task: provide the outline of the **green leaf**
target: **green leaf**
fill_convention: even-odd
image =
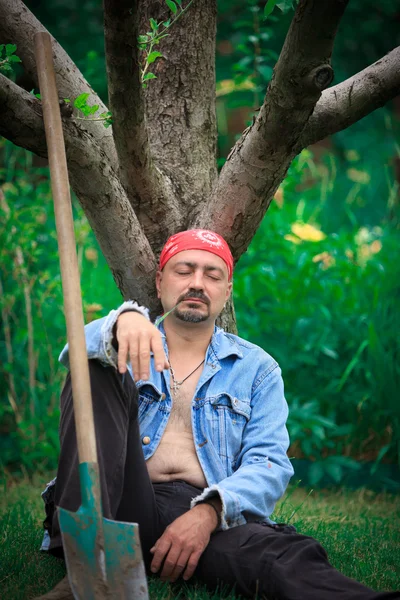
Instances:
[[[89,114],[93,114],[96,113],[99,108],[99,105],[96,104],[91,107],[89,107],[90,110]]]
[[[13,54],[16,51],[17,47],[15,44],[6,44],[6,55],[9,56]]]
[[[383,458],[390,448],[392,444],[389,444],[385,445],[381,448],[373,465],[370,472],[372,476],[377,470],[379,465],[379,464]]]
[[[357,350],[354,356],[346,368],[339,382],[337,389],[339,391],[342,389],[351,373],[356,366],[360,362],[360,358],[365,349],[368,345],[368,340],[364,340],[360,345]]]
[[[309,474],[309,479],[310,483],[312,486],[317,485],[322,478],[324,474],[324,470],[322,466],[319,462],[315,462],[310,466],[308,476]]]
[[[268,0],[264,8],[264,20],[271,14],[274,9],[277,2],[277,0]]]
[[[331,462],[325,465],[324,464],[325,470],[328,474],[335,482],[336,483],[340,483],[341,480],[343,476],[343,471],[342,466],[336,463]]]
[[[168,7],[169,7],[173,14],[176,14],[178,9],[174,1],[172,0],[165,0]]]
[[[268,81],[272,77],[273,71],[272,67],[271,67],[267,65],[260,65],[258,68],[258,70],[262,76],[264,80]]]
[[[152,79],[156,79],[157,78],[155,74],[153,73],[148,73],[144,76],[143,81],[147,81]]]
[[[19,63],[22,62],[20,58],[16,55],[10,55],[8,58],[9,62]]]
[[[4,44],[0,44],[0,57],[3,51],[5,46]]]
[[[89,98],[90,94],[91,93],[82,93],[75,99],[73,103],[75,107],[81,110],[87,105],[87,99]]]
[[[170,26],[171,22],[170,18],[169,20],[168,20],[164,22],[163,21],[163,25],[166,29],[167,28]]]
[[[65,98],[63,99],[65,103],[69,103],[72,101],[68,98]]]
[[[147,58],[147,63],[150,64],[154,63],[157,58],[162,57],[163,57],[162,53],[158,51],[152,51]]]
[[[150,18],[150,24],[153,31],[157,31],[159,26],[159,25],[156,20],[155,20],[152,18]]]
[[[176,4],[178,4],[180,7],[182,4],[182,0],[175,0]]]
[[[285,14],[290,10],[293,8],[293,0],[283,0],[279,2],[277,2],[276,6]]]
[[[139,44],[146,44],[148,41],[148,36],[146,35],[140,35],[139,34],[138,39]]]

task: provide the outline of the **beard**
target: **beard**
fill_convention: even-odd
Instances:
[[[207,320],[209,316],[209,310],[207,310],[207,313],[202,313],[197,310],[197,305],[191,305],[189,304],[187,309],[181,310],[183,309],[177,308],[175,310],[175,316],[179,319],[184,322],[191,323],[198,323],[203,322]]]

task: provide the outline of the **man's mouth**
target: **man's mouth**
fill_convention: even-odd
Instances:
[[[180,302],[186,302],[192,304],[203,304],[208,305],[208,303],[206,300],[196,297],[187,297],[181,300],[183,301]]]

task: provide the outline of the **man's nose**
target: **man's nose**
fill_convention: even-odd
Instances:
[[[196,290],[203,289],[204,287],[203,273],[199,270],[195,270],[192,275],[191,280],[190,287],[196,289]]]

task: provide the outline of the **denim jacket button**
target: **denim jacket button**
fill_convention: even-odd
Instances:
[[[142,443],[145,445],[151,444],[150,443],[151,440],[149,436],[146,436],[142,438]]]

